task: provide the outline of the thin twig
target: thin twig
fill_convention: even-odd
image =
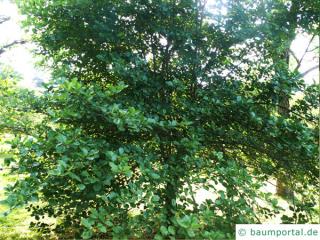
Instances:
[[[312,49],[308,50],[308,52],[313,52],[318,49],[319,49],[319,46],[316,47]]]
[[[191,196],[193,203],[194,207],[193,211],[194,209],[194,212],[197,212],[198,210],[198,205],[196,201],[193,192],[194,194],[192,186],[188,178],[186,181],[190,190]]]
[[[4,23],[5,22],[10,20],[10,17],[6,16],[0,16],[0,24]]]
[[[306,71],[300,74],[300,77],[304,77],[305,76],[312,71],[318,69],[319,65],[315,65],[317,66],[314,66]]]
[[[15,45],[20,44],[24,44],[28,41],[24,40],[16,40],[12,42],[1,47],[0,50],[0,55],[4,53],[6,50],[7,49]]]
[[[304,58],[308,51],[311,44],[315,37],[315,35],[313,35],[308,44],[307,48],[306,48],[304,53],[301,58],[297,63],[298,63],[295,69],[295,71],[299,69]]]
[[[295,60],[296,60],[297,64],[299,63],[299,59],[298,58],[295,54],[290,48],[289,51],[291,55],[292,55]]]

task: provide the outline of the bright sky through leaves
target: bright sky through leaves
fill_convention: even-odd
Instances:
[[[30,87],[32,88],[36,86],[36,82],[41,79],[43,80],[48,79],[49,74],[42,71],[35,67],[36,61],[35,57],[31,54],[32,44],[29,43],[23,46],[18,46],[11,49],[1,56],[1,62],[11,65],[22,77],[21,85],[25,87]],[[22,39],[24,35],[23,31],[19,25],[19,21],[22,19],[19,14],[16,6],[8,0],[0,0],[0,15],[10,16],[11,17],[10,21],[0,25],[0,45],[16,40]],[[309,42],[310,36],[298,35],[291,47],[298,58],[302,57]],[[319,64],[319,58],[313,53],[307,53],[305,56],[300,69],[302,73],[313,67]],[[305,76],[305,81],[310,84],[317,80],[319,75],[318,69],[315,69]],[[213,4],[215,0],[208,0],[207,7],[212,10]],[[318,44],[318,39],[314,39],[314,43]]]

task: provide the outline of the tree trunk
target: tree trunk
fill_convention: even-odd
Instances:
[[[292,195],[292,191],[289,189],[288,184],[288,179],[289,177],[284,173],[285,174],[280,173],[277,177],[276,188],[276,194],[284,198],[288,198]],[[278,111],[279,114],[285,118],[289,117],[290,115],[290,109],[289,96],[283,92],[282,92],[279,97],[280,97]],[[283,56],[284,61],[285,60],[289,71],[289,64],[290,58],[289,53],[289,49],[288,49]],[[289,169],[290,168],[289,163],[286,163],[285,169]]]
[[[287,69],[287,72],[289,72],[290,54],[290,46],[296,35],[297,23],[298,16],[299,12],[299,0],[293,0],[288,15],[288,19],[289,25],[287,39],[284,40],[288,42],[287,48],[284,52],[282,56],[280,56],[280,60],[285,61]],[[280,173],[277,177],[277,182],[276,191],[277,195],[282,197],[287,198],[291,196],[293,192],[288,188],[288,184],[289,176],[285,173]],[[290,110],[289,95],[284,92],[281,92],[279,98],[280,98],[278,110],[278,113],[285,118],[288,118],[290,115]],[[288,162],[284,165],[285,170],[290,170],[290,163]]]

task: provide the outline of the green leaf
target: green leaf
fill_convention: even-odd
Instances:
[[[172,235],[175,235],[175,228],[173,226],[169,226],[168,228],[168,232]]]
[[[152,173],[150,174],[152,178],[156,180],[160,179],[160,175],[156,173]]]
[[[187,229],[187,233],[188,237],[193,238],[196,236],[193,230],[191,229]]]
[[[67,139],[67,137],[65,135],[61,134],[60,133],[57,137],[58,142],[62,143],[66,143]]]
[[[93,185],[93,189],[97,192],[98,192],[102,189],[102,185],[99,183],[95,183],[97,184]]]
[[[160,229],[161,234],[165,236],[167,236],[169,232],[168,233],[168,229],[164,226],[161,226]]]
[[[68,172],[68,175],[73,179],[77,180],[78,182],[82,182],[81,181],[80,177],[75,174],[72,172]]]
[[[159,202],[160,198],[158,195],[153,195],[152,197],[152,201],[155,202]]]
[[[84,239],[90,239],[93,235],[91,230],[86,230],[82,233],[81,237]]]
[[[184,216],[181,220],[181,218],[178,218],[176,219],[178,224],[179,224],[179,226],[185,229],[189,228],[189,224],[190,226],[189,222],[190,220],[188,216]]]
[[[237,96],[236,99],[236,101],[240,103],[241,101],[242,103],[242,97],[241,96]]]
[[[119,153],[121,156],[124,152],[124,149],[122,148],[123,147],[119,148]]]
[[[107,232],[107,230],[105,226],[100,223],[97,225],[97,229],[98,228],[100,232],[105,233]]]
[[[84,155],[88,155],[88,149],[84,147],[82,147],[80,148],[82,152]]]
[[[89,219],[82,218],[84,219],[81,220],[81,224],[87,228],[89,228],[89,230],[92,226],[91,220],[90,222]]]
[[[109,164],[111,168],[111,171],[115,173],[118,173],[119,172],[119,168],[118,165],[114,164],[116,163],[110,162]]]

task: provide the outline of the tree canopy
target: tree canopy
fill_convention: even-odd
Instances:
[[[25,23],[45,60],[46,64],[53,69],[53,79],[42,96],[36,98],[37,102],[32,105],[42,117],[32,132],[18,135],[12,143],[18,157],[7,160],[7,164],[18,163],[17,172],[24,175],[9,191],[8,202],[14,206],[26,204],[37,221],[35,225],[43,230],[49,230],[84,238],[101,237],[119,239],[139,238],[172,239],[178,238],[199,239],[218,239],[233,238],[235,223],[260,223],[279,213],[281,209],[271,195],[263,192],[260,187],[271,177],[284,172],[296,183],[291,186],[297,194],[291,210],[296,214],[282,217],[286,223],[314,223],[319,168],[317,161],[317,141],[319,133],[314,110],[317,106],[319,85],[305,86],[298,70],[292,71],[280,56],[288,46],[298,28],[311,34],[319,34],[319,1],[232,1],[225,3],[226,14],[208,12],[202,0],[134,0],[130,1],[108,0],[91,1],[87,0],[19,0],[20,9],[27,17]],[[280,115],[277,110],[283,93],[291,100],[297,92],[304,92],[304,98],[292,101],[288,115]],[[195,200],[196,189],[206,189],[216,196],[200,203]],[[47,225],[40,220],[44,215],[61,219],[55,226]]]

